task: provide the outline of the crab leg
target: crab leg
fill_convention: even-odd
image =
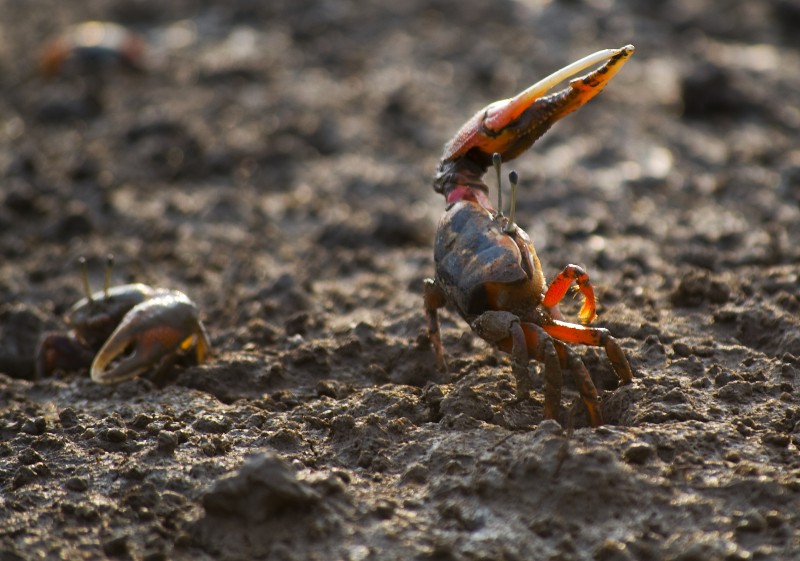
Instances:
[[[444,353],[443,345],[441,340],[440,325],[438,314],[438,308],[446,306],[446,296],[434,279],[425,279],[424,284],[424,304],[427,321],[427,328],[429,339],[434,349],[437,369],[441,372],[447,373],[448,369]]]
[[[512,371],[516,377],[517,399],[522,400],[528,398],[532,386],[528,369],[529,358],[544,363],[545,392],[545,400],[543,416],[546,419],[557,419],[561,400],[562,374],[560,362],[553,339],[538,325],[531,323],[522,323],[513,313],[502,311],[487,311],[480,315],[471,325],[472,329],[485,340],[497,346],[501,350],[512,355]]]
[[[555,342],[538,324],[524,323],[522,327],[527,348],[534,350],[533,357],[544,364],[545,396],[543,419],[558,419],[561,400],[561,390],[563,383],[562,368],[557,353]]]
[[[41,337],[35,359],[35,373],[36,379],[40,379],[51,374],[57,370],[72,371],[84,368],[91,364],[93,356],[93,350],[76,340],[74,336],[67,335],[55,332],[48,332]]]
[[[580,357],[571,349],[557,341],[555,341],[556,349],[565,367],[571,371],[579,392],[581,399],[585,405],[591,426],[596,427],[601,426],[604,422],[600,406],[599,395],[597,390],[585,365]]]
[[[544,330],[555,339],[562,342],[577,343],[604,348],[615,372],[622,384],[628,384],[632,382],[633,375],[630,365],[618,342],[612,337],[607,329],[603,328],[589,327],[555,320],[551,323],[543,325]]]

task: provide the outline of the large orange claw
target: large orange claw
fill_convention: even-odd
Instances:
[[[509,161],[527,149],[557,121],[585,104],[602,90],[635,51],[631,44],[619,49],[607,49],[585,57],[548,76],[514,97],[492,103],[474,115],[445,147],[442,162],[452,161],[464,156],[487,168],[491,165],[493,153],[499,153],[504,161]],[[560,83],[578,73],[604,61],[603,65],[586,75],[572,80],[567,88],[551,94],[546,94]]]

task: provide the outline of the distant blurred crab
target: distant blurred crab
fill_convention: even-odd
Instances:
[[[145,41],[143,37],[116,23],[99,21],[87,21],[70,27],[65,33],[45,45],[40,60],[40,71],[46,76],[52,77],[61,74],[66,68],[91,73],[105,70],[115,67],[138,71],[144,68]]]
[[[88,367],[93,381],[101,383],[114,383],[129,379],[151,371],[156,378],[162,376],[179,357],[193,350],[198,363],[203,363],[210,350],[210,341],[195,305],[183,292],[153,287],[140,283],[109,287],[113,258],[109,256],[104,289],[93,294],[90,289],[85,259],[81,259],[84,290],[86,296],[70,308],[63,319],[71,329],[68,333],[56,332],[45,333],[40,340],[36,358],[36,377],[46,376],[58,370],[75,371]]]

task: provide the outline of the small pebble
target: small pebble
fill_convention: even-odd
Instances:
[[[198,418],[192,425],[193,428],[199,432],[220,434],[225,433],[231,430],[231,424],[229,420],[221,416],[213,415]]]
[[[600,561],[627,561],[633,559],[630,552],[625,544],[612,539],[606,539],[600,546],[595,549],[593,559]]]
[[[82,492],[87,490],[89,486],[88,482],[86,478],[74,476],[69,478],[65,481],[64,486],[71,491]]]
[[[772,510],[767,512],[765,516],[765,520],[768,526],[772,528],[778,527],[782,525],[785,519],[783,514],[776,510]]]
[[[725,460],[733,463],[737,463],[741,461],[741,457],[739,453],[734,451],[733,451],[726,453],[724,457]]]
[[[137,429],[146,429],[149,424],[153,422],[153,416],[146,413],[138,413],[134,419],[130,422],[130,426],[131,426]]]
[[[629,463],[639,465],[644,464],[654,453],[654,449],[650,444],[644,443],[636,443],[628,447],[623,454],[624,459]]]
[[[30,465],[38,463],[43,461],[43,457],[37,452],[31,448],[25,448],[19,455],[19,460],[21,464],[26,465]]]
[[[127,441],[127,434],[125,430],[117,427],[113,427],[105,430],[104,436],[105,440],[115,443],[121,443]]]
[[[23,424],[21,431],[32,435],[40,435],[44,433],[47,428],[47,424],[45,418],[40,416],[26,420]]]
[[[741,532],[758,533],[767,529],[767,522],[765,517],[756,511],[752,511],[745,514],[739,522],[736,528],[737,531]]]
[[[387,499],[378,499],[374,507],[374,512],[377,517],[383,520],[387,520],[391,518],[396,510],[397,504],[393,500]]]
[[[16,470],[12,483],[12,488],[17,489],[33,482],[38,478],[37,474],[31,466],[22,466]]]
[[[175,432],[162,430],[158,433],[157,440],[157,449],[159,453],[166,454],[172,454],[177,449],[179,442],[179,437]]]
[[[788,435],[780,433],[768,433],[762,436],[762,443],[770,445],[783,448],[788,446],[790,442],[790,438]]]
[[[692,355],[692,351],[690,347],[686,344],[681,342],[677,342],[673,344],[673,350],[677,356],[684,357],[688,357]]]
[[[418,483],[425,483],[428,478],[428,468],[421,464],[415,463],[408,468],[402,477],[403,482]]]
[[[63,428],[69,428],[73,427],[78,424],[79,420],[77,412],[71,407],[67,407],[59,412],[59,420]]]
[[[128,537],[124,535],[111,538],[103,542],[102,546],[104,554],[111,556],[121,556],[128,553]]]

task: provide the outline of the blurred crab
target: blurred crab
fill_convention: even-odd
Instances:
[[[517,400],[527,399],[532,386],[528,369],[529,359],[543,361],[545,384],[544,419],[556,419],[559,415],[563,369],[572,372],[592,426],[600,426],[603,422],[598,392],[582,360],[565,342],[603,347],[621,384],[632,383],[632,371],[623,350],[607,329],[587,326],[596,318],[595,295],[586,270],[576,265],[569,265],[547,285],[538,256],[528,234],[514,223],[517,174],[511,172],[512,196],[510,218],[503,214],[501,200],[496,211],[488,200],[488,187],[482,179],[490,166],[494,166],[500,183],[500,163],[515,158],[527,149],[558,120],[579,108],[599,93],[633,54],[634,48],[630,45],[618,49],[603,50],[583,58],[554,73],[512,98],[492,103],[469,119],[446,146],[434,183],[434,189],[446,197],[446,210],[438,225],[434,252],[435,278],[426,280],[424,298],[429,337],[434,349],[438,369],[446,373],[447,367],[440,332],[438,309],[448,304],[454,307],[480,337],[512,356],[512,371],[516,379]],[[579,313],[580,325],[564,321],[558,305],[574,282],[585,300]],[[554,86],[599,63],[600,67],[580,78],[572,78],[565,89],[550,93]]]
[[[40,340],[36,358],[36,377],[48,375],[57,370],[73,371],[88,367],[93,381],[101,383],[116,383],[152,371],[155,378],[162,376],[177,359],[193,349],[197,363],[203,363],[210,350],[210,342],[195,305],[183,292],[153,287],[140,283],[109,287],[113,258],[109,256],[103,291],[91,293],[85,259],[81,258],[83,286],[86,296],[72,306],[63,319],[71,329],[68,333],[54,332],[45,333]]]
[[[45,45],[40,60],[40,70],[44,76],[52,77],[60,74],[68,68],[85,73],[95,73],[114,67],[138,71],[144,68],[145,41],[141,36],[116,23],[97,21],[87,21],[70,27],[65,33]]]

